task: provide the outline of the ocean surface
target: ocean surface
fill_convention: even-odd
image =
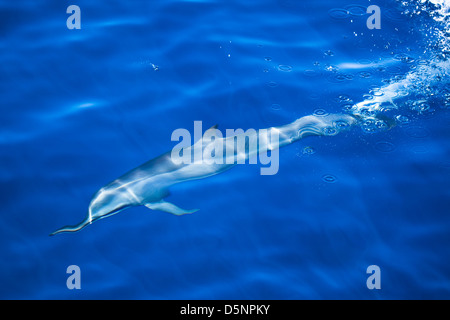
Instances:
[[[450,299],[450,170],[449,1],[342,0],[158,1],[0,1],[0,189],[0,299]],[[360,119],[358,124],[334,136],[308,137],[279,150],[279,171],[274,175],[260,175],[261,164],[243,164],[215,176],[176,185],[167,200],[187,209],[200,208],[195,214],[178,216],[137,206],[91,224],[77,233],[48,235],[62,226],[77,224],[86,217],[91,197],[104,185],[137,166],[175,147],[171,132],[181,127],[193,132],[195,121],[202,121],[204,130],[218,123],[220,129],[259,129],[288,124],[303,116],[347,113]],[[81,29],[68,29],[66,8],[73,4],[80,7]],[[369,29],[367,7],[376,4],[381,10],[381,29]],[[68,266],[79,265],[81,289],[67,289]],[[379,266],[381,289],[368,289],[368,266]]]

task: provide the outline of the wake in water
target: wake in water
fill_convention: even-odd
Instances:
[[[450,64],[449,60],[450,54],[450,0],[434,0],[424,1],[418,1],[400,2],[403,9],[402,13],[410,18],[418,16],[426,22],[421,21],[421,26],[427,26],[425,30],[419,30],[428,37],[425,51],[429,56],[429,60],[421,60],[412,65],[411,69],[405,76],[393,78],[384,86],[371,92],[370,99],[362,101],[347,109],[348,113],[359,119],[358,123],[365,132],[375,132],[386,129],[398,124],[402,125],[421,118],[432,116],[441,109],[448,109],[450,105],[450,90],[448,83],[450,72]],[[411,63],[411,57],[405,56],[404,59]]]

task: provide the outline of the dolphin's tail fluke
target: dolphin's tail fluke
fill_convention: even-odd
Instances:
[[[91,223],[88,219],[86,219],[77,225],[71,226],[66,226],[59,229],[49,234],[51,236],[61,233],[68,232],[75,232],[79,231]]]

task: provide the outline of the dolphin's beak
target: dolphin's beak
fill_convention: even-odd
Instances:
[[[49,236],[53,236],[60,233],[69,232],[75,232],[79,231],[91,223],[88,218],[76,225],[72,226],[66,226],[59,229],[49,234]]]

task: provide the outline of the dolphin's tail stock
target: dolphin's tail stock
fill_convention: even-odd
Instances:
[[[72,226],[66,226],[59,229],[49,234],[51,236],[61,233],[68,232],[77,232],[79,231],[91,223],[91,222],[88,217],[85,220],[76,225]]]

